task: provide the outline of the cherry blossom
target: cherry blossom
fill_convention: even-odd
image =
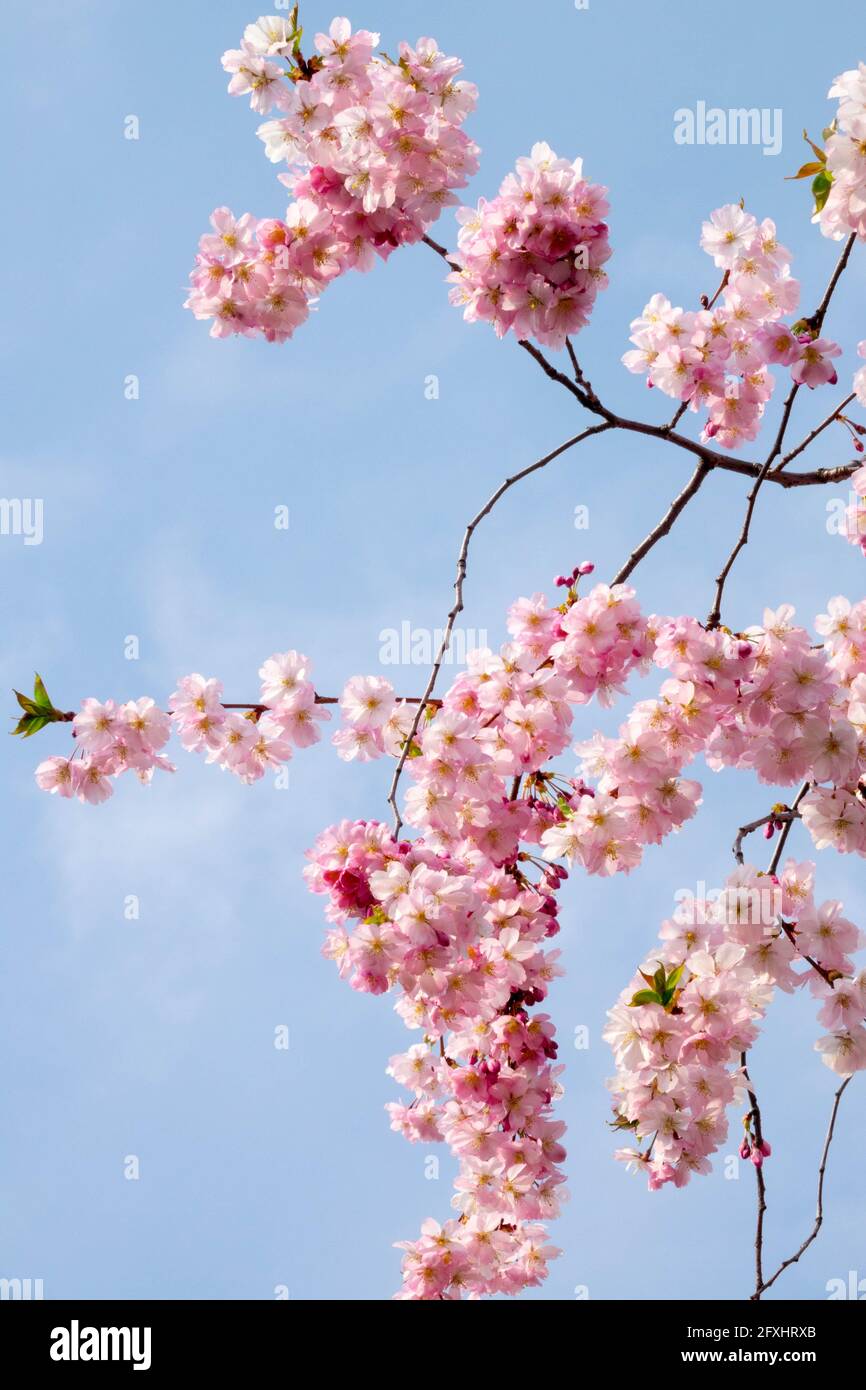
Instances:
[[[303,60],[288,19],[264,16],[245,30],[241,48],[224,54],[223,67],[231,74],[230,95],[248,95],[254,111],[271,117],[257,130],[270,161],[289,165],[280,178],[292,199],[283,218],[235,217],[224,207],[211,216],[212,232],[201,238],[186,305],[197,318],[210,322],[212,336],[261,336],[274,343],[290,338],[331,282],[351,269],[370,270],[377,257],[386,260],[396,248],[419,241],[477,169],[478,148],[460,127],[475,105],[477,89],[459,76],[463,63],[440,52],[434,39],[421,38],[415,48],[401,42],[397,61],[375,52],[380,35],[364,30],[353,33],[347,18],[334,19],[327,34],[316,34],[314,57]]]
[[[570,162],[557,156],[546,143],[539,142],[505,179],[496,198],[490,201],[481,199],[476,208],[460,210],[456,270],[447,278],[454,284],[450,302],[463,308],[466,321],[489,321],[500,338],[513,331],[519,339],[530,339],[557,348],[587,324],[598,291],[608,284],[603,266],[611,254],[608,238],[606,190],[583,179],[581,159]]]

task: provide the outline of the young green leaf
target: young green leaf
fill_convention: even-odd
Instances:
[[[13,690],[19,705],[24,712],[29,715],[34,715],[38,713],[38,707],[30,697],[24,696],[20,691]]]
[[[43,681],[40,675],[36,672],[34,684],[34,701],[39,708],[48,711],[53,711],[53,706],[46,689]]]
[[[679,982],[682,976],[684,968],[684,963],[682,963],[677,967],[667,976],[666,987],[671,990],[675,989]]]
[[[655,990],[646,989],[638,991],[634,994],[630,1002],[629,1007],[636,1007],[650,1003],[661,1004],[662,1000]]]
[[[823,209],[827,201],[833,181],[831,176],[826,171],[822,170],[815,178],[812,183],[812,191],[815,201],[815,209],[816,213],[820,213]]]

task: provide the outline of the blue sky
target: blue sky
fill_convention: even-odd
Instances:
[[[295,646],[314,657],[318,689],[335,694],[349,674],[378,671],[382,629],[442,626],[462,527],[500,481],[580,428],[574,404],[517,350],[449,308],[441,263],[423,246],[334,286],[292,343],[216,342],[181,307],[187,270],[213,206],[277,215],[284,200],[245,103],[228,98],[219,59],[259,12],[246,1],[130,7],[71,0],[52,11],[49,55],[41,9],[7,6],[10,51],[31,56],[6,74],[1,140],[12,200],[2,227],[8,273],[0,347],[8,397],[2,441],[3,496],[44,499],[44,543],[0,536],[1,685],[23,687],[38,668],[56,702],[69,709],[87,695],[165,698],[184,671],[220,674],[232,699],[253,698],[257,667],[269,653]],[[389,767],[345,768],[326,743],[292,762],[289,789],[244,788],[179,751],[179,773],[146,791],[128,784],[101,810],[56,802],[34,788],[34,761],[63,747],[62,730],[2,745],[6,860],[0,1036],[6,1075],[0,1172],[0,1276],[43,1278],[46,1296],[271,1298],[280,1284],[295,1298],[386,1298],[400,1282],[395,1240],[413,1237],[424,1215],[448,1215],[451,1165],[443,1149],[439,1181],[424,1178],[425,1150],[391,1134],[383,1106],[399,1092],[383,1069],[412,1040],[386,1000],[353,994],[319,953],[324,919],[300,879],[303,851],[321,828],[344,816],[383,817]],[[471,129],[484,152],[470,195],[493,194],[515,158],[543,138],[611,188],[611,283],[578,347],[594,386],[616,410],[663,422],[671,410],[619,365],[631,320],[656,289],[687,305],[715,287],[715,270],[696,244],[710,209],[743,196],[751,211],[775,217],[811,309],[839,252],[809,224],[807,187],[783,181],[805,158],[800,132],[827,123],[829,81],[863,56],[855,7],[837,7],[825,22],[799,0],[784,11],[731,0],[723,16],[685,3],[548,0],[542,6],[377,0],[350,18],[382,33],[384,47],[428,33],[461,57],[482,95]],[[651,1196],[612,1162],[604,1082],[612,1062],[600,1035],[605,1014],[683,888],[724,881],[735,826],[764,812],[772,798],[748,777],[701,772],[703,813],[628,879],[571,879],[560,940],[569,974],[550,993],[566,1066],[571,1202],[552,1234],[564,1251],[540,1297],[736,1297],[749,1293],[754,1196],[751,1170]],[[501,642],[506,605],[587,556],[611,575],[689,476],[689,457],[642,437],[609,435],[563,458],[507,496],[474,541],[463,622]],[[767,1262],[792,1252],[811,1223],[817,1162],[834,1083],[812,1048],[818,1030],[810,1000],[778,1000],[752,1061],[773,1156],[768,1166]],[[863,560],[825,527],[830,490],[764,490],[750,542],[728,586],[728,620],[740,628],[787,599],[808,623],[833,594],[862,595]],[[708,611],[714,576],[741,522],[746,480],[717,475],[637,574],[646,611]],[[862,1261],[865,1222],[856,1150],[865,1103],[857,1080],[846,1095],[829,1172],[826,1222],[818,1243],[772,1292],[810,1300]],[[782,108],[783,150],[676,145],[673,111],[696,104]],[[826,328],[844,346],[843,384],[863,332],[864,259],[856,254]],[[818,890],[866,922],[861,862],[822,855]],[[791,432],[798,439],[838,398],[801,392]],[[842,431],[827,431],[808,456],[814,466],[848,462]],[[614,727],[626,709],[584,712],[575,732]],[[309,33],[327,26],[332,10],[310,0],[302,12]],[[396,672],[405,693],[423,688],[424,669]],[[290,507],[289,531],[273,529],[274,506]],[[576,1026],[590,1027],[590,1049],[573,1049]],[[123,139],[127,115],[139,117],[140,140]],[[140,660],[124,659],[127,635],[140,638]],[[139,376],[140,399],[123,398],[127,375]],[[574,530],[577,505],[589,507],[589,531]],[[290,1028],[289,1051],[272,1046],[278,1025]],[[139,897],[139,921],[124,920],[124,900]],[[124,1179],[126,1156],[139,1157],[139,1180]],[[805,857],[806,833],[795,828],[791,850]],[[434,235],[450,243],[453,223],[446,214]],[[424,398],[429,374],[440,380],[439,399]]]

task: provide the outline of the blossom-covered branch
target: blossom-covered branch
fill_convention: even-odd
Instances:
[[[844,247],[817,311],[796,319],[800,291],[774,223],[733,204],[716,208],[702,226],[701,244],[721,273],[717,290],[686,311],[656,293],[635,321],[625,366],[677,403],[666,425],[624,417],[600,400],[573,346],[605,289],[611,252],[608,191],[539,141],[490,197],[459,211],[453,252],[429,232],[478,168],[480,151],[464,128],[478,93],[431,37],[382,51],[378,35],[338,17],[305,53],[297,6],[289,17],[261,16],[223,59],[232,91],[267,119],[257,131],[291,198],[283,216],[260,219],[217,208],[196,257],[187,305],[217,336],[289,340],[333,282],[421,241],[447,263],[451,302],[519,347],[592,418],[584,430],[505,479],[465,527],[442,641],[421,694],[402,698],[382,676],[351,676],[339,697],[316,692],[309,658],[291,649],[263,662],[257,701],[227,703],[217,677],[183,675],[164,710],[149,696],[123,703],[87,698],[77,712],[56,709],[38,676],[32,697],[19,694],[18,733],[30,736],[54,724],[71,724],[73,752],[41,761],[36,782],[61,798],[102,803],[125,771],[148,783],[168,762],[169,737],[245,782],[257,781],[318,740],[335,703],[343,719],[331,741],[344,762],[390,758],[393,830],[377,820],[342,821],[321,833],[309,854],[308,887],[326,900],[326,953],[355,990],[396,996],[395,1009],[417,1038],[387,1069],[414,1098],[389,1105],[392,1127],[412,1142],[446,1141],[459,1161],[451,1220],[425,1222],[417,1239],[403,1242],[404,1299],[446,1299],[515,1293],[541,1282],[553,1254],[546,1232],[565,1191],[563,1125],[553,1110],[561,1092],[554,1023],[539,1007],[558,973],[559,891],[573,870],[604,876],[627,872],[700,810],[703,790],[690,765],[752,773],[763,785],[801,790],[737,832],[737,867],[719,895],[682,902],[612,1011],[606,1035],[615,1052],[614,1127],[635,1141],[618,1155],[655,1189],[705,1172],[727,1133],[729,1106],[749,1096],[741,1152],[758,1170],[757,1297],[814,1241],[822,1216],[824,1170],[843,1084],[837,1093],[819,1176],[817,1226],[798,1251],[766,1282],[762,1265],[767,1137],[745,1061],[776,992],[809,988],[818,1000],[822,1059],[843,1078],[866,1067],[866,972],[851,959],[862,938],[837,901],[815,903],[813,864],[781,859],[793,823],[799,819],[817,847],[866,856],[866,602],[833,597],[810,635],[786,604],[740,631],[721,623],[725,581],[747,540],[757,498],[765,483],[788,489],[852,480],[851,531],[866,520],[866,470],[856,461],[801,472],[787,466],[837,421],[860,454],[864,427],[842,414],[854,400],[866,406],[866,366],[858,368],[849,395],[786,454],[785,440],[799,391],[836,383],[841,346],[822,336],[828,305],[857,241],[866,239],[866,162],[859,128],[866,119],[866,65],[835,79],[839,113],[820,153],[814,220]],[[585,560],[557,577],[554,600],[537,591],[511,605],[505,645],[473,652],[446,692],[433,696],[464,596],[472,536],[506,492],[585,441],[611,430],[653,438],[697,459],[693,474],[609,583],[587,585],[594,566]],[[644,614],[628,581],[717,469],[751,480],[743,525],[718,580],[710,617]],[[629,709],[616,738],[574,725],[588,704],[610,706],[655,672],[661,684]],[[790,375],[779,426],[764,463],[734,455],[759,434],[775,385],[773,367]],[[743,863],[743,840],[759,828],[778,841],[766,875]],[[699,418],[699,440],[677,429],[688,413]],[[581,757],[577,770],[557,765],[570,745]],[[566,371],[546,355],[565,351]]]

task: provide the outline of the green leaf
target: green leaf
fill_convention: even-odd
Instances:
[[[815,201],[815,209],[816,213],[820,213],[826,204],[833,181],[832,176],[823,170],[814,179],[811,186]]]
[[[20,707],[29,715],[34,715],[39,712],[38,707],[30,697],[25,696],[20,692],[15,689],[14,693]]]
[[[25,737],[30,737],[39,731],[52,721],[49,716],[42,715],[29,718],[28,726],[22,735]]]
[[[657,992],[661,995],[664,991],[666,986],[666,974],[664,965],[660,963],[658,968],[653,977],[653,983]]]
[[[36,733],[53,721],[50,715],[44,714],[28,714],[22,716],[15,728],[9,732],[14,736],[19,735],[23,737],[29,737]]]
[[[638,991],[634,994],[630,1002],[629,1007],[636,1007],[650,1003],[661,1004],[662,1000],[654,990],[647,989]]]
[[[619,1114],[614,1121],[608,1122],[610,1128],[614,1130],[637,1130],[638,1120],[630,1120],[624,1115]]]
[[[684,963],[682,963],[668,975],[666,983],[668,989],[674,990],[682,977],[684,967]]]
[[[40,675],[36,672],[34,684],[34,698],[35,702],[38,707],[47,711],[53,711],[53,705],[48,695],[43,681]]]

